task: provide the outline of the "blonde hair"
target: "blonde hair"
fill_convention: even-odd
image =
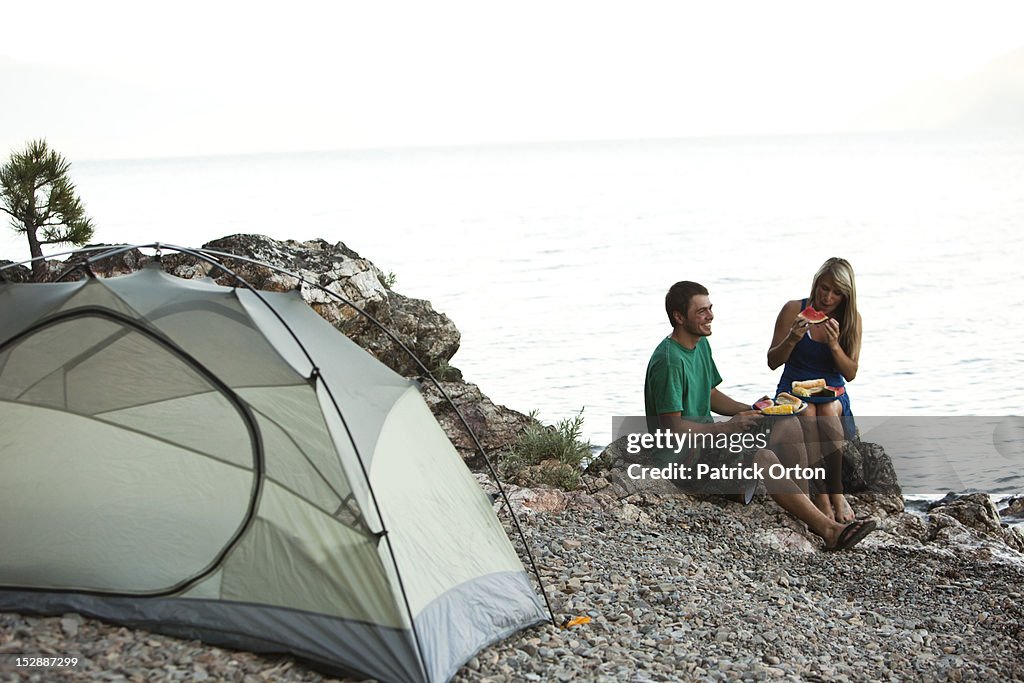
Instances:
[[[843,302],[834,313],[832,317],[836,319],[840,326],[840,334],[839,343],[844,352],[850,353],[856,340],[860,339],[861,331],[860,317],[858,313],[854,271],[850,263],[844,259],[832,256],[818,270],[814,276],[809,301],[812,305],[816,305],[815,295],[820,279],[825,276],[830,276],[834,282],[836,290],[843,295]]]

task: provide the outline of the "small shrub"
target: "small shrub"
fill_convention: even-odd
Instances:
[[[511,448],[511,452],[504,461],[504,476],[517,483],[526,484],[537,482],[568,490],[579,488],[582,463],[591,456],[591,443],[581,439],[583,420],[582,408],[576,416],[561,420],[554,426],[545,426],[536,419],[537,411],[530,412],[531,422]]]
[[[439,381],[461,381],[463,377],[461,370],[456,367],[449,364],[448,361],[442,358],[433,358],[428,363],[428,367],[432,375]]]
[[[553,461],[546,461],[541,467],[539,474],[539,479],[540,483],[552,486],[569,491],[579,488],[581,480],[581,474],[580,469],[564,463],[557,463]]]
[[[397,275],[393,271],[389,271],[386,275],[378,275],[378,278],[384,287],[389,290],[393,289],[393,288],[397,281]]]

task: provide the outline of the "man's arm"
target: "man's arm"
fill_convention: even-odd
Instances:
[[[712,388],[710,396],[710,404],[712,411],[721,415],[732,416],[743,412],[752,410],[751,405],[741,403],[732,399],[716,388]]]
[[[697,433],[707,433],[716,434],[722,431],[721,425],[713,422],[698,422],[683,417],[681,412],[674,412],[670,413],[659,413],[658,418],[659,424],[661,428],[668,429],[677,434],[684,434],[688,432]]]
[[[658,415],[659,424],[661,428],[670,430],[677,434],[694,433],[708,433],[712,434],[738,432],[747,431],[763,417],[758,412],[750,410],[748,405],[745,411],[736,413],[734,417],[726,422],[697,422],[684,418],[680,412],[664,413]]]

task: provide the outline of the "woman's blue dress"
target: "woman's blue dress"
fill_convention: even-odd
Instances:
[[[784,366],[784,370],[779,382],[776,393],[792,391],[792,382],[821,378],[825,379],[827,385],[833,387],[844,387],[846,382],[837,367],[827,344],[813,340],[808,332],[802,337],[794,348]],[[847,435],[854,434],[854,428],[848,390],[838,397],[843,407],[842,415],[850,417],[842,421]],[[807,306],[807,298],[801,302],[801,310]]]

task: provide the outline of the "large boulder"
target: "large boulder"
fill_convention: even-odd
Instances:
[[[203,245],[204,249],[243,257],[237,260],[222,254],[211,260],[187,253],[171,251],[160,259],[166,272],[188,279],[208,277],[223,285],[247,284],[256,289],[268,291],[288,291],[299,289],[303,297],[321,316],[394,370],[405,376],[417,376],[423,371],[413,357],[403,349],[403,344],[433,372],[439,371],[450,376],[458,374],[448,363],[458,349],[461,337],[453,322],[445,315],[434,310],[429,302],[404,296],[391,289],[388,277],[373,264],[340,242],[331,244],[321,239],[299,242],[292,240],[278,241],[265,236],[241,234],[221,238]],[[89,267],[99,277],[123,275],[137,270],[151,260],[136,249],[120,251],[108,257],[96,259]],[[48,280],[81,278],[85,271],[76,272],[74,268],[86,259],[100,256],[102,251],[90,251],[74,255],[65,262],[47,262]],[[394,333],[395,339],[352,306],[359,307]]]
[[[970,530],[983,537],[1001,542],[1019,552],[1024,552],[1024,533],[1003,523],[1000,514],[988,494],[979,492],[965,495],[950,494],[929,507],[927,519],[934,530],[932,538],[938,537],[943,529],[962,527]],[[955,520],[956,524],[951,524],[948,520]]]
[[[843,448],[843,477],[844,491],[851,493],[903,496],[891,460],[881,445],[857,440],[846,441]]]
[[[859,516],[883,517],[904,512],[904,498],[890,457],[881,445],[862,441],[856,439],[843,443],[843,488],[851,505]]]
[[[1003,501],[1003,506],[999,511],[1000,515],[1006,517],[1024,517],[1024,496],[1017,496]]]
[[[494,404],[475,384],[459,381],[440,381],[439,384],[465,418],[488,454],[497,454],[508,449],[530,423],[533,418],[503,406]],[[446,400],[438,387],[425,378],[422,382],[422,392],[433,413],[457,449],[470,466],[476,470],[485,466],[475,443],[453,406]]]
[[[434,310],[429,302],[404,296],[391,289],[387,276],[372,263],[341,243],[332,244],[319,239],[304,242],[278,241],[259,235],[234,235],[207,243],[204,248],[238,255],[260,263],[254,263],[223,258],[225,265],[255,288],[274,291],[287,291],[299,287],[303,297],[321,316],[398,373],[407,376],[417,376],[423,371],[402,345],[424,362],[430,371],[449,368],[447,363],[458,350],[461,337],[453,322],[445,315]],[[193,276],[197,258],[176,253],[169,264],[168,271],[183,277]],[[219,284],[232,285],[236,275],[206,264],[201,264]],[[350,305],[345,300],[359,307],[394,333],[397,341]],[[263,263],[299,275],[300,280],[263,265]]]
[[[633,454],[627,451],[628,436],[623,436],[607,446],[602,452],[587,468],[584,483],[602,492],[620,499],[625,499],[649,494],[658,495],[682,495],[683,491],[670,480],[630,477],[628,469],[633,464],[637,464],[644,468],[656,469],[665,465],[652,458],[648,450]]]
[[[956,519],[964,525],[984,533],[997,532],[1001,527],[1000,515],[987,493],[976,493],[960,495],[951,492],[940,500],[934,502],[928,506],[928,512],[932,514],[944,514]]]
[[[0,272],[0,276],[3,281],[12,282],[27,282],[31,280],[31,271],[28,267],[21,265],[14,265]],[[0,267],[8,266],[15,263],[9,260],[0,260]]]

